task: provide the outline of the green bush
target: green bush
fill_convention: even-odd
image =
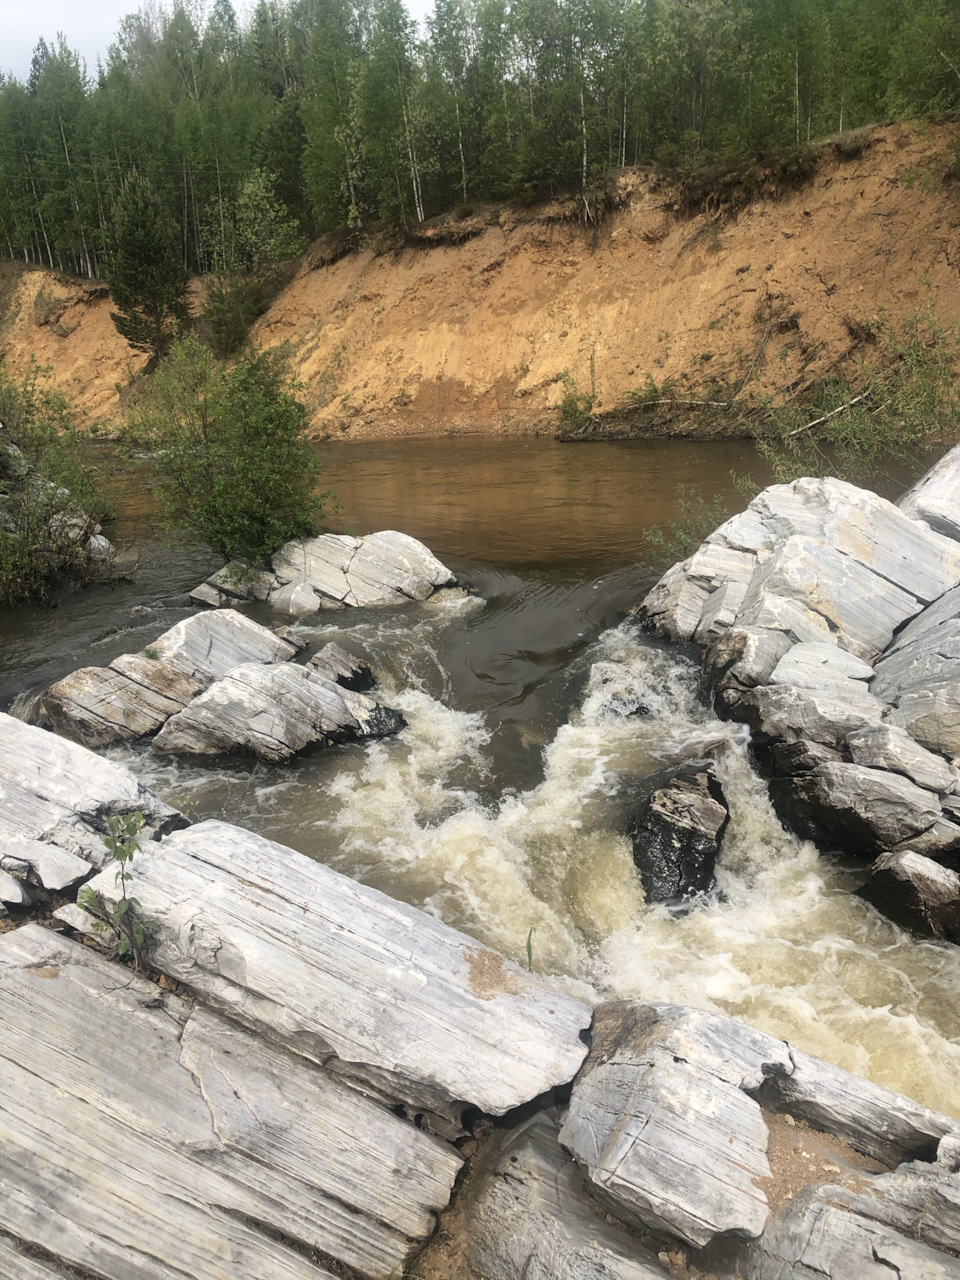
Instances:
[[[105,566],[87,553],[84,545],[107,510],[100,494],[95,470],[84,463],[82,442],[67,401],[52,383],[49,371],[34,364],[26,375],[15,378],[0,365],[0,464],[0,604],[11,605],[45,597],[56,583],[70,577],[85,581],[102,576]]]
[[[190,531],[225,557],[255,564],[265,560],[290,539],[316,531],[327,495],[316,492],[320,467],[314,451],[304,437],[306,410],[295,394],[299,386],[290,378],[282,358],[271,352],[247,352],[230,369],[218,364],[209,350],[190,334],[176,343],[131,411],[125,437],[130,446],[152,452],[160,483],[159,492],[163,515],[170,526]]]

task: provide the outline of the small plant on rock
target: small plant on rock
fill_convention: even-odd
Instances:
[[[159,929],[158,923],[143,916],[140,901],[127,893],[127,883],[132,877],[126,867],[140,850],[138,836],[144,825],[144,815],[138,811],[128,815],[113,817],[108,820],[108,834],[103,840],[117,866],[116,879],[121,891],[120,898],[111,904],[97,891],[89,887],[82,889],[78,897],[78,903],[93,919],[92,931],[101,936],[111,931],[116,940],[115,946],[117,954],[121,959],[131,957],[136,972],[141,969],[142,949]]]

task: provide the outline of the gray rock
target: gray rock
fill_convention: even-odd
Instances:
[[[960,875],[911,850],[884,853],[874,863],[870,878],[859,891],[860,896],[897,924],[922,936],[960,942]]]
[[[268,603],[277,611],[296,617],[308,616],[318,611],[321,606],[321,598],[310,584],[304,580],[280,586],[271,592]]]
[[[35,702],[30,719],[90,748],[100,748],[154,734],[198,693],[242,663],[272,663],[289,661],[298,649],[266,628],[231,610],[193,615],[171,628],[140,653],[121,655],[106,668],[86,667],[51,685]]]
[[[728,581],[708,596],[703,605],[700,619],[693,638],[700,644],[708,645],[719,639],[734,623],[747,591],[747,584],[736,581]]]
[[[734,687],[744,689],[768,683],[771,673],[794,642],[780,630],[737,626],[725,631],[705,653],[704,665],[711,677],[714,688]]]
[[[426,600],[438,586],[456,585],[456,578],[423,544],[407,535],[393,531],[383,531],[360,538],[336,534],[326,534],[316,538],[294,540],[273,557],[273,568],[280,584],[309,584],[317,594],[347,606],[379,606],[400,604],[408,600]]]
[[[69,1280],[67,1272],[48,1263],[39,1261],[16,1250],[12,1241],[5,1237],[0,1236],[0,1275],[6,1280]]]
[[[203,582],[189,593],[189,599],[197,604],[218,608],[227,603],[228,598],[226,594],[218,590],[207,582]]]
[[[886,706],[868,693],[862,682],[850,680],[844,690],[838,684],[828,685],[823,692],[781,684],[761,686],[744,691],[737,701],[734,711],[735,717],[750,724],[755,733],[761,734],[768,740],[794,741],[804,739],[835,747],[842,746],[848,734],[872,725],[879,725]]]
[[[882,656],[877,663],[872,689],[878,696],[897,703],[905,694],[954,687],[960,680],[960,620],[953,620],[925,634],[912,642]]]
[[[771,793],[779,813],[801,836],[817,841],[822,847],[845,850],[862,857],[873,857],[926,831],[941,817],[942,809],[938,798],[901,775],[853,764],[827,763],[793,778],[773,779]]]
[[[751,611],[765,596],[772,595],[789,599],[819,615],[834,632],[836,640],[851,652],[864,659],[872,659],[882,652],[899,626],[920,611],[921,605],[916,596],[893,584],[861,563],[838,551],[828,543],[797,536],[786,539],[756,571],[737,619],[748,625],[761,625]]]
[[[633,858],[648,902],[675,901],[707,890],[714,884],[714,872],[724,832],[729,820],[729,810],[711,760],[702,760],[657,773],[640,781],[627,828],[633,849]]]
[[[863,684],[873,678],[874,672],[871,666],[836,645],[822,642],[796,643],[784,656],[770,675],[769,683],[787,685],[819,691],[836,689],[843,697],[851,694],[851,682]],[[862,687],[858,692],[866,692]]]
[[[96,533],[87,539],[84,548],[88,556],[95,560],[110,560],[116,555],[116,548],[104,534]]]
[[[758,1090],[768,1076],[793,1068],[786,1045],[722,1016],[673,1006],[624,1002],[600,1005],[595,1012],[592,1049],[575,1085],[559,1139],[581,1165],[595,1195],[608,1210],[632,1225],[666,1231],[698,1249],[723,1233],[755,1238],[762,1232],[770,1210],[760,1181],[771,1176],[766,1154],[767,1131],[760,1106],[746,1091]]]
[[[372,688],[375,683],[375,677],[370,665],[335,642],[329,642],[309,659],[309,667],[320,675],[347,689],[362,693]]]
[[[793,643],[820,642],[835,643],[834,634],[824,617],[798,600],[779,594],[761,584],[751,591],[738,612],[736,626],[782,632]]]
[[[847,746],[854,763],[874,768],[881,768],[905,775],[921,787],[943,793],[953,790],[958,778],[957,770],[941,757],[926,750],[917,743],[900,727],[887,723],[851,732],[847,738]]]
[[[405,724],[402,715],[362,694],[345,689],[306,667],[283,664],[246,663],[238,666],[166,722],[153,743],[157,752],[207,755],[246,749],[264,760],[282,761],[315,743],[328,744],[354,739],[388,736],[401,730]]]
[[[763,1235],[762,1240],[743,1247],[736,1262],[736,1275],[745,1280],[843,1280],[956,1280],[960,1275],[960,1261],[884,1226],[838,1206],[836,1188],[808,1189],[793,1199]]]
[[[225,596],[240,600],[265,601],[277,584],[275,576],[265,570],[248,566],[243,561],[233,560],[214,573],[207,581],[210,586]]]
[[[960,756],[960,686],[952,688],[911,693],[900,698],[898,707],[887,717],[890,724],[904,728],[913,739],[929,750],[950,757]]]
[[[935,1249],[947,1250],[955,1254],[960,1252],[960,1180],[957,1176],[956,1161],[941,1159],[941,1152],[958,1141],[953,1136],[942,1139],[936,1164],[920,1161],[901,1164],[896,1170],[866,1180],[863,1189],[834,1188],[837,1203],[856,1212],[861,1216],[891,1227]]]
[[[0,869],[21,876],[30,884],[39,885],[49,891],[58,891],[71,887],[90,875],[91,867],[89,862],[52,844],[35,840],[4,838],[0,851]]]
[[[933,1159],[942,1138],[960,1131],[958,1121],[933,1111],[904,1096],[794,1049],[790,1049],[791,1071],[771,1075],[764,1092],[764,1101],[821,1131],[843,1139],[856,1150],[891,1168],[904,1160]]]
[[[100,867],[108,854],[101,840],[110,818],[140,812],[145,818],[144,839],[184,824],[183,816],[150,792],[128,770],[54,734],[0,713],[0,848],[4,842],[38,841],[58,847]]]
[[[462,1160],[456,1152],[325,1073],[93,953],[33,924],[0,938],[0,1126],[3,1137],[4,1195],[0,1199],[0,1230],[103,1280],[175,1276],[199,1280],[332,1280],[330,1268],[379,1280],[401,1273],[434,1226],[434,1213],[446,1204]],[[310,1258],[316,1250],[327,1263],[318,1267]]]
[[[935,631],[942,626],[960,618],[960,587],[954,587],[929,605],[902,629],[885,652],[885,656],[894,652]]]
[[[925,521],[934,530],[953,539],[960,540],[960,446],[955,446],[928,471],[908,492],[900,501],[899,506],[904,515]]]
[[[222,822],[206,821],[146,847],[133,861],[129,891],[160,928],[149,959],[160,971],[185,982],[208,1003],[391,1102],[443,1117],[455,1129],[465,1105],[497,1116],[573,1078],[587,1050],[579,1034],[590,1024],[590,1008],[545,984],[534,975],[437,920],[280,845]],[[110,903],[119,891],[110,869],[90,883]]]
[[[693,580],[688,574],[689,561],[685,561],[670,568],[647,595],[641,605],[641,612],[648,623],[657,634],[682,642],[692,639],[700,624],[704,607],[711,593],[711,589]]]
[[[907,849],[931,859],[956,871],[960,871],[960,825],[944,816],[939,819],[927,830],[892,847],[892,851],[901,851]]]
[[[32,899],[19,879],[4,869],[0,869],[0,901],[7,905],[20,906],[30,905]]]
[[[556,1123],[543,1112],[496,1136],[473,1173],[464,1221],[467,1261],[475,1274],[487,1280],[621,1280],[668,1280],[669,1272],[626,1231],[606,1221],[599,1214],[577,1166],[558,1145]]]

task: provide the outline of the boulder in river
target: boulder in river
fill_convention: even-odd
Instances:
[[[423,543],[403,533],[386,530],[359,537],[343,534],[325,534],[317,537],[292,540],[273,556],[272,571],[247,569],[235,561],[216,572],[190,595],[198,603],[226,607],[250,600],[268,600],[273,609],[291,616],[307,616],[321,609],[348,607],[382,607],[429,599],[439,591],[457,586],[456,577]]]
[[[729,810],[712,761],[702,760],[665,770],[641,780],[627,830],[632,843],[634,860],[648,902],[673,901],[708,890],[713,885],[715,865],[729,817]]]
[[[401,714],[363,694],[349,690],[308,667],[285,664],[242,663],[166,721],[153,742],[158,752],[206,755],[246,749],[266,761],[282,761],[314,744],[328,744],[354,739],[384,737],[400,731],[406,724]]]
[[[89,747],[103,747],[153,734],[197,694],[244,662],[272,663],[289,661],[297,652],[296,646],[235,611],[195,614],[172,627],[139,653],[119,656],[107,668],[85,667],[51,685],[33,704],[31,720]]]
[[[873,865],[870,878],[859,891],[860,895],[890,919],[922,936],[960,942],[960,875],[936,862],[909,849],[882,854]]]

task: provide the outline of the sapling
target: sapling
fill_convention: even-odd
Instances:
[[[116,938],[116,953],[121,958],[132,957],[135,972],[141,969],[141,953],[150,936],[159,930],[158,922],[143,917],[140,901],[127,893],[127,882],[134,877],[126,868],[140,850],[138,836],[144,825],[144,816],[139,810],[131,814],[113,817],[108,820],[108,833],[104,838],[104,843],[116,865],[116,881],[120,888],[120,898],[114,903],[107,902],[100,892],[89,887],[82,889],[78,896],[78,903],[93,919],[92,930],[100,936],[111,930]]]

